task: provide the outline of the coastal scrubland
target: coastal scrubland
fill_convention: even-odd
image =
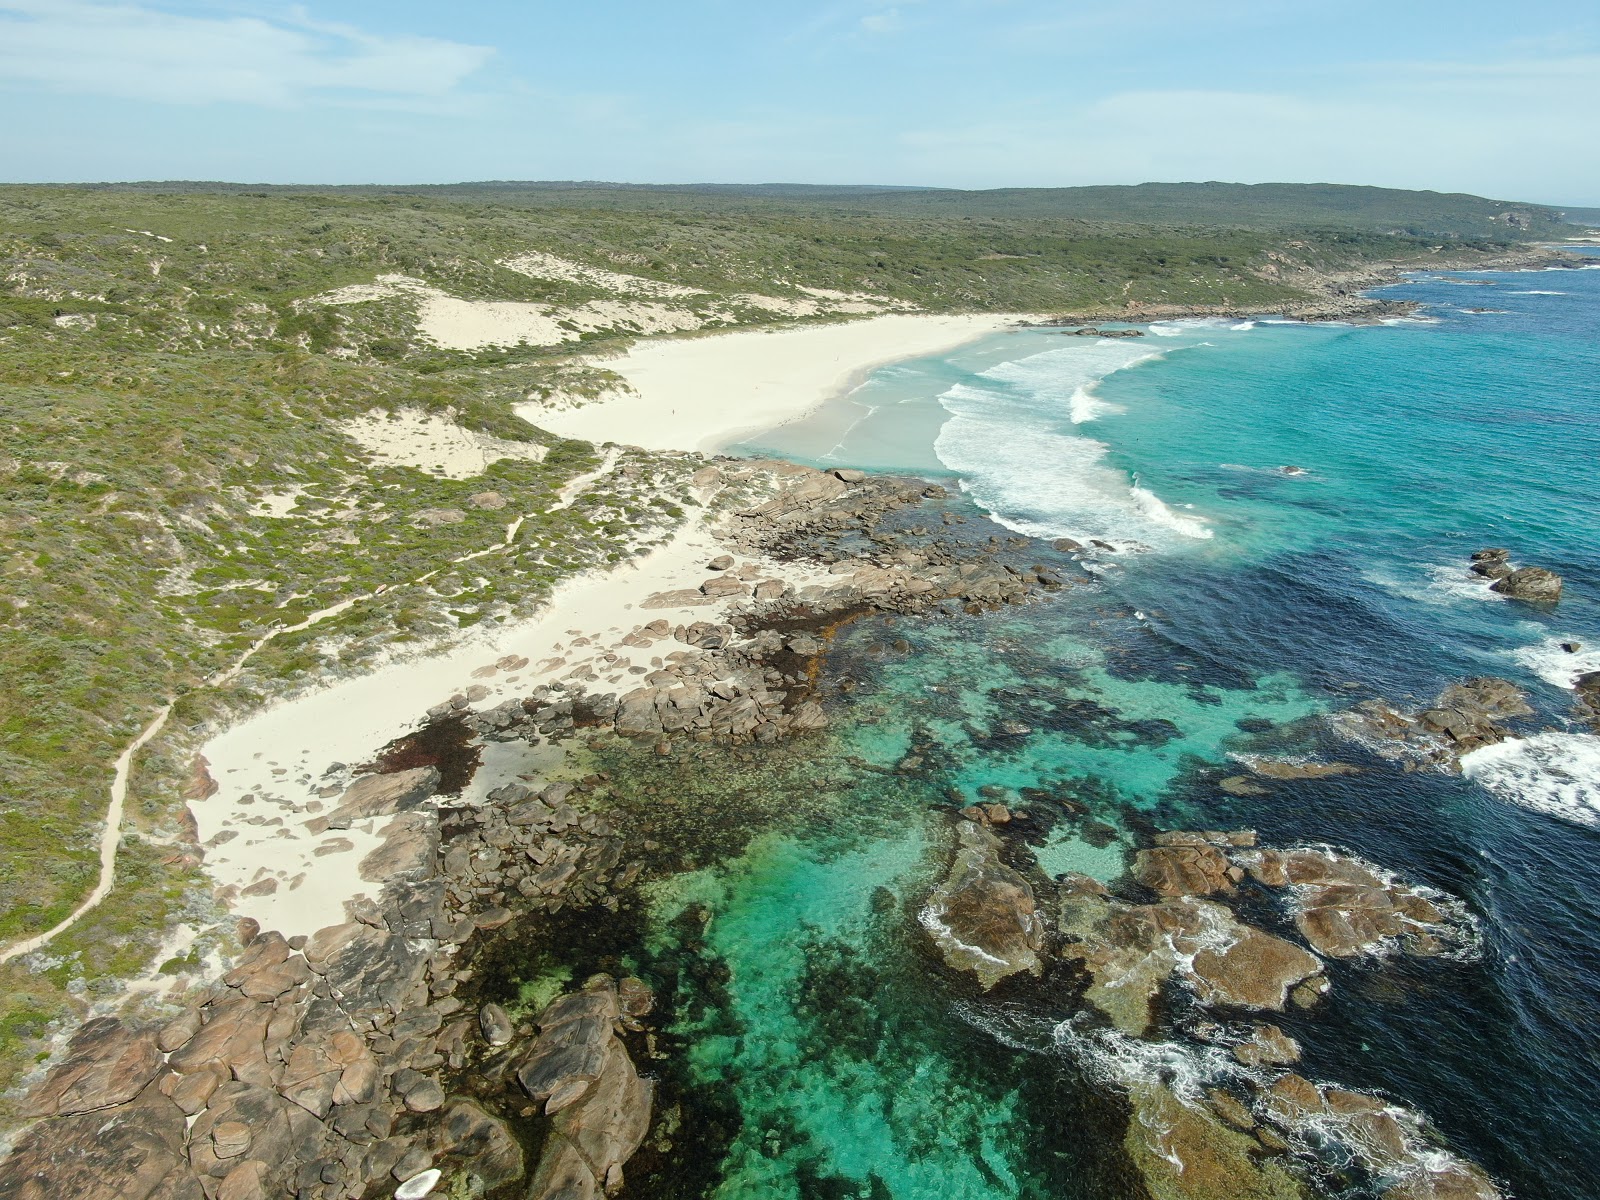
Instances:
[[[174,915],[205,919],[212,900],[182,837],[189,748],[230,715],[394,652],[533,610],[564,577],[638,553],[684,518],[693,459],[629,451],[563,508],[560,490],[604,465],[593,447],[546,433],[515,414],[517,404],[558,396],[576,404],[620,383],[597,357],[663,327],[683,332],[838,320],[873,311],[1129,312],[1165,307],[1292,308],[1389,263],[1500,256],[1549,231],[1550,210],[1423,193],[1237,192],[954,193],[931,190],[660,190],[494,185],[433,189],[286,189],[156,185],[107,188],[0,188],[0,550],[0,947],[53,927],[96,881],[99,830],[115,759],[164,704],[175,702],[173,721],[135,762],[114,894],[27,964],[0,967],[0,1085],[28,1064],[54,1019],[116,992],[122,979],[154,964],[171,975],[197,965],[161,947]],[[537,312],[555,331],[548,339],[453,348],[428,333],[427,306],[441,300]],[[225,686],[213,686],[260,638],[347,603],[313,626],[272,640]],[[449,447],[464,436],[480,451],[480,470],[458,470]]]

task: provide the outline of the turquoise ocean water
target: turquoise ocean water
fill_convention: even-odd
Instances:
[[[722,1197],[1106,1197],[1133,1194],[1107,1147],[1106,1103],[1139,1074],[1204,1076],[1204,1061],[1067,1036],[1068,998],[1024,1011],[951,980],[917,945],[911,911],[937,864],[949,789],[1040,787],[1073,795],[1095,819],[1062,824],[1034,849],[1045,870],[1117,877],[1133,836],[1150,828],[1254,826],[1270,844],[1333,843],[1464,899],[1483,925],[1481,957],[1331,966],[1331,999],[1282,1023],[1305,1044],[1308,1076],[1381,1093],[1426,1113],[1449,1148],[1479,1162],[1518,1198],[1595,1196],[1600,1147],[1600,740],[1569,721],[1572,676],[1600,666],[1600,270],[1420,276],[1384,294],[1424,303],[1421,319],[1358,327],[1277,321],[1169,321],[1115,342],[1024,330],[879,371],[848,397],[744,446],[822,464],[917,471],[960,487],[964,504],[1030,536],[1105,540],[1090,583],[1031,606],[981,617],[852,626],[838,639],[833,669],[860,681],[834,734],[850,762],[889,769],[914,752],[924,766],[856,796],[852,820],[773,829],[741,855],[662,886],[642,969],[666,971],[685,954],[684,913],[696,911],[693,957],[718,963],[715,986],[679,984],[678,1033],[692,1049],[686,1082],[716,1095],[716,1163],[693,1185]],[[1469,760],[1467,773],[1403,772],[1318,718],[1368,698],[1415,706],[1455,679],[1504,675],[1532,692],[1541,731]],[[1500,600],[1465,573],[1469,552],[1493,544],[1565,576],[1568,594],[1552,612]],[[1249,754],[1331,758],[1363,766],[1361,774],[1273,785],[1266,797],[1232,797],[1215,784]]]

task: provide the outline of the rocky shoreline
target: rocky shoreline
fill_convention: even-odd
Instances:
[[[604,771],[505,777],[478,804],[455,799],[487,746],[620,747],[643,760],[744,753],[815,733],[829,721],[821,669],[831,633],[858,617],[983,612],[1087,581],[1078,561],[1096,549],[1011,537],[946,505],[944,489],[925,481],[721,458],[695,476],[701,488],[730,496],[700,583],[639,597],[640,612],[705,608],[706,621],[641,620],[621,641],[652,656],[632,687],[608,690],[585,668],[486,708],[471,688],[427,708],[421,731],[396,740],[327,803],[302,806],[306,829],[319,836],[368,827],[381,839],[354,868],[375,894],[348,902],[342,921],[294,938],[242,921],[233,968],[161,1023],[103,1018],[87,1023],[25,1102],[29,1126],[0,1167],[0,1192],[26,1199],[253,1200],[431,1194],[588,1198],[616,1193],[656,1125],[661,1016],[645,981],[610,969],[519,1007],[484,996],[488,952],[563,912],[604,922],[653,874],[655,845],[619,803],[628,784]],[[1295,1070],[1300,1047],[1267,1016],[1315,1009],[1331,986],[1329,963],[1476,954],[1476,925],[1459,902],[1328,846],[1262,847],[1252,830],[1151,832],[1112,887],[1078,874],[1046,878],[1024,845],[1034,798],[997,791],[950,812],[949,869],[917,906],[916,923],[949,972],[1011,999],[1045,994],[1059,1013],[1056,1041],[1116,1061],[1145,1046],[1194,1067],[1194,1079],[1130,1076],[1114,1086],[1129,1114],[1122,1149],[1153,1197],[1310,1196],[1312,1180],[1342,1187],[1357,1177],[1386,1200],[1490,1200],[1501,1193],[1479,1168],[1443,1149],[1422,1115],[1380,1097],[1318,1082]],[[1408,765],[1448,766],[1532,711],[1505,680],[1468,680],[1413,715],[1374,703],[1352,710],[1346,724]],[[1357,769],[1344,764],[1260,763],[1249,768],[1262,779],[1319,778]],[[1257,786],[1243,775],[1220,783],[1244,795]],[[1060,1011],[1063,985],[1078,1004]]]
[[[382,840],[355,868],[378,894],[347,902],[345,920],[292,939],[241,921],[238,958],[219,982],[190,996],[180,1015],[158,1024],[101,1017],[85,1025],[22,1106],[32,1123],[0,1166],[0,1192],[21,1197],[253,1200],[289,1195],[318,1200],[386,1193],[417,1200],[457,1173],[479,1194],[584,1197],[613,1193],[651,1124],[652,1082],[639,1074],[631,1051],[647,1055],[649,989],[638,979],[597,976],[519,1021],[498,1004],[468,1005],[475,947],[568,905],[612,910],[642,874],[638,850],[600,810],[610,782],[604,777],[499,785],[482,805],[461,806],[438,794],[444,775],[409,734],[329,802],[303,804],[306,828],[340,852],[339,831],[370,823]],[[564,743],[616,736],[668,757],[679,743],[762,744],[821,728],[827,718],[812,692],[829,631],[863,613],[922,613],[941,605],[976,612],[1070,585],[1067,563],[1018,565],[1029,539],[965,540],[952,531],[967,519],[943,510],[934,524],[918,513],[944,491],[922,481],[816,471],[786,463],[724,460],[705,467],[698,484],[741,488],[752,502],[727,517],[726,547],[827,570],[825,580],[796,587],[720,555],[698,588],[642,598],[640,608],[738,603],[725,622],[643,622],[623,640],[666,653],[630,692],[588,692],[583,678],[532,687],[524,697],[481,710],[463,693],[430,708],[426,728],[451,723],[478,742]],[[211,792],[203,763],[197,763],[197,804]]]
[[[1364,294],[1369,290],[1402,282],[1407,274],[1423,271],[1575,269],[1592,264],[1593,258],[1580,258],[1558,247],[1541,247],[1473,257],[1442,257],[1428,261],[1381,263],[1350,271],[1327,272],[1308,269],[1288,272],[1275,263],[1270,278],[1310,293],[1313,298],[1270,310],[1273,314],[1304,321],[1329,321],[1371,323],[1412,315],[1422,306],[1411,302],[1386,300]],[[1047,322],[1023,323],[1031,327],[1080,327],[1093,322],[1136,322],[1187,317],[1251,318],[1270,311],[1259,306],[1154,304],[1131,302],[1122,308],[1091,308],[1058,316]],[[1085,330],[1074,336],[1126,336],[1126,332]]]

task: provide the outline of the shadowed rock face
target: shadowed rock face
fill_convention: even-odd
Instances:
[[[950,968],[973,971],[986,990],[1008,976],[1022,972],[1040,974],[1043,931],[1032,889],[1020,874],[999,862],[999,839],[974,821],[962,820],[957,828],[958,847],[950,870],[943,882],[937,886],[918,916]]]
[[[628,1009],[648,1007],[636,979],[619,995],[618,985],[603,974],[588,981],[582,990],[556,999],[539,1018],[540,1037],[515,1071],[522,1088],[555,1120],[528,1194],[531,1200],[586,1200],[616,1191],[623,1183],[623,1168],[649,1131],[655,1084],[640,1077],[615,1029]]]

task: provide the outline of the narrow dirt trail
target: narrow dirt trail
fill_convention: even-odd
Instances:
[[[99,845],[99,874],[94,888],[72,913],[50,929],[0,950],[0,965],[41,948],[97,907],[114,888],[117,851],[121,843],[123,817],[134,755],[164,728],[176,701],[166,704],[127,746],[116,761],[106,818]],[[382,585],[370,592],[351,597],[313,613],[294,625],[274,628],[250,645],[226,670],[206,680],[205,687],[221,687],[235,680],[252,658],[275,639],[283,635],[300,632],[390,590],[390,585]],[[589,487],[615,469],[622,450],[612,447],[595,470],[573,478],[559,490],[556,501],[547,511],[560,511],[570,507]],[[510,521],[503,542],[450,560],[450,566],[511,549],[520,528],[530,513]],[[441,567],[399,586],[418,586],[439,573]]]

